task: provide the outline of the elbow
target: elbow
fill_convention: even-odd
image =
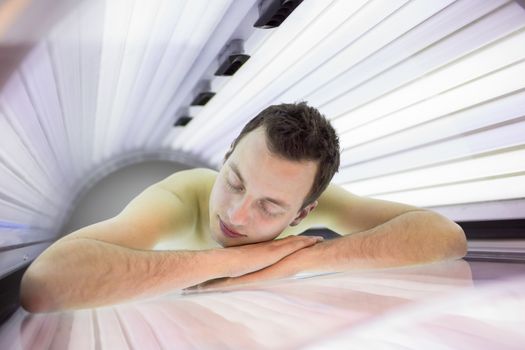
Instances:
[[[467,254],[468,249],[467,240],[466,236],[463,229],[456,223],[452,222],[452,226],[450,230],[448,230],[449,234],[446,241],[445,250],[444,254],[446,259],[459,259],[464,258]]]
[[[455,228],[455,248],[456,258],[462,258],[466,256],[468,251],[468,247],[466,235],[464,231],[461,226],[455,223],[454,222]]]
[[[463,258],[467,255],[468,248],[466,235],[462,227],[453,221],[435,212],[428,212],[430,216],[428,216],[433,218],[432,225],[438,234],[438,238],[433,240],[435,249],[434,250],[436,260],[455,260]]]
[[[45,313],[55,311],[57,310],[48,286],[45,275],[39,274],[30,266],[23,275],[20,286],[20,304],[25,310],[31,313]]]

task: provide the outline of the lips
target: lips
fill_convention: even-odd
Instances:
[[[230,229],[219,219],[220,226],[221,230],[225,236],[232,238],[246,237],[246,235],[241,234],[234,231]]]

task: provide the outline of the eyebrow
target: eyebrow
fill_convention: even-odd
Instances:
[[[289,209],[290,207],[289,205],[282,201],[281,200],[268,197],[265,197],[261,199],[267,201],[282,207],[284,209]],[[230,163],[228,164],[231,169],[236,175],[240,180],[243,185],[245,182],[236,164]]]

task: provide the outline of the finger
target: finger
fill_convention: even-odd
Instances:
[[[322,237],[312,236],[297,236],[290,239],[284,239],[279,242],[275,241],[276,245],[274,245],[274,258],[279,260],[297,251],[311,246],[319,242],[323,239]]]
[[[294,251],[310,246],[322,241],[324,237],[318,236],[295,236],[295,237],[287,242],[282,243],[284,248],[293,252]]]
[[[282,239],[276,240],[273,242],[279,242],[283,244],[288,244],[291,242],[302,242],[305,244],[309,244],[312,242],[316,243],[317,242],[322,241],[325,239],[321,236],[308,236],[304,235],[306,236],[289,236]]]
[[[234,285],[241,282],[239,282],[234,281],[238,278],[232,279],[234,278],[221,278],[219,279],[212,280],[199,284],[198,291],[201,292],[206,291],[210,291]]]
[[[206,281],[196,285],[186,288],[182,290],[183,294],[191,294],[218,288],[229,285],[230,283],[230,278],[217,278],[219,279],[214,279]]]

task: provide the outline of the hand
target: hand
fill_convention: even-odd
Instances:
[[[283,239],[276,240],[240,246],[225,248],[224,250],[228,255],[228,265],[232,267],[228,277],[238,277],[252,272],[257,271],[274,264],[286,257],[304,248],[309,247],[323,240],[323,237],[313,236],[290,236]]]
[[[320,256],[315,252],[316,248],[322,245],[313,245],[303,249],[299,249],[285,257],[276,263],[259,270],[236,277],[227,277],[210,280],[191,287],[184,290],[189,292],[198,291],[206,291],[226,287],[267,280],[278,279],[292,276],[304,270],[308,270],[313,266],[310,266],[312,261],[317,259]]]

